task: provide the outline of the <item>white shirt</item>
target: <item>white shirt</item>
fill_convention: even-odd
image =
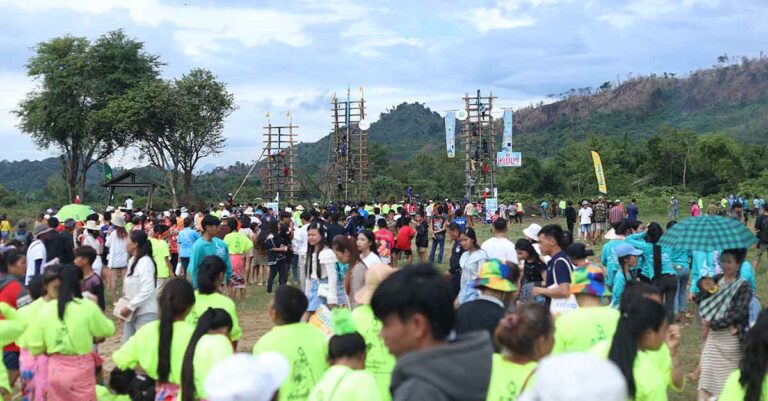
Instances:
[[[130,199],[126,199],[125,203],[126,205],[126,209],[131,210],[133,210],[133,200],[129,198]]]
[[[298,255],[302,255],[306,257],[308,244],[307,239],[308,233],[307,233],[309,225],[307,224],[294,231],[294,236],[292,242],[292,251]]]
[[[580,218],[580,224],[591,224],[591,217],[593,213],[592,209],[589,207],[585,208],[581,208],[578,213]]]
[[[108,266],[111,268],[125,268],[128,264],[128,254],[126,248],[128,236],[121,239],[118,235],[116,231],[112,231],[106,241],[105,246],[109,248],[108,259]]]
[[[86,232],[83,238],[83,245],[92,247],[96,250],[97,256],[92,266],[93,271],[101,277],[103,267],[101,257],[103,251],[101,243],[95,238],[93,236]]]
[[[128,308],[135,312],[136,316],[149,313],[158,313],[157,297],[155,289],[155,266],[151,256],[145,256],[138,260],[132,275],[126,275],[124,282],[124,297],[128,299]],[[130,265],[128,271],[130,273]]]
[[[36,238],[30,245],[26,253],[27,265],[25,284],[29,284],[29,280],[35,275],[35,261],[40,259],[42,260],[39,273],[42,274],[43,268],[46,262],[47,256],[46,250],[44,245],[42,241]]]
[[[377,264],[381,264],[383,263],[380,257],[374,253],[370,251],[369,255],[362,260],[366,267],[370,268],[375,265]]]
[[[488,254],[488,258],[494,259],[498,259],[516,264],[518,263],[517,254],[514,243],[506,238],[491,237],[482,244],[481,248]]]

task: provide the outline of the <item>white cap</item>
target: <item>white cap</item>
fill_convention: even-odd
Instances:
[[[115,208],[112,206],[107,206],[105,210],[107,212],[111,212],[115,211]]]
[[[247,215],[252,216],[254,213],[254,211],[252,207],[247,207],[243,213],[245,215]]]
[[[270,401],[290,372],[290,366],[285,357],[275,352],[266,352],[254,357],[250,354],[238,353],[214,366],[209,373],[205,382],[205,387],[209,401]]]
[[[164,211],[163,214],[164,217],[169,217],[171,216],[169,211]]]
[[[229,218],[230,216],[230,212],[226,210],[223,210],[220,215],[220,218]]]
[[[182,212],[180,216],[183,219],[185,219],[190,215],[186,212]]]
[[[538,241],[538,235],[542,228],[539,224],[533,223],[523,230],[523,234],[528,238],[535,241]]]
[[[288,207],[287,207],[283,210],[286,212],[291,213],[293,212],[292,208]]]
[[[538,365],[535,381],[520,395],[519,401],[576,401],[589,400],[612,401],[624,401],[628,399],[626,381],[616,365],[611,362],[583,353],[568,353],[546,358]]]

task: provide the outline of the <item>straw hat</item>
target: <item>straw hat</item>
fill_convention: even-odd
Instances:
[[[125,227],[125,219],[124,214],[116,214],[116,215],[112,217],[111,222],[112,225],[118,227]]]
[[[380,283],[384,281],[387,277],[395,271],[391,266],[384,264],[377,264],[368,268],[365,277],[365,286],[354,294],[355,301],[360,304],[369,304],[374,292]]]

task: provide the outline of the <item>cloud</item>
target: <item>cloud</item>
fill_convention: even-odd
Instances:
[[[381,49],[402,45],[406,46],[423,47],[424,43],[420,40],[414,37],[408,37],[402,36],[392,30],[380,28],[371,20],[353,22],[346,30],[341,33],[342,38],[347,38],[353,42],[344,48],[349,51],[365,57],[374,57],[382,55]]]
[[[44,0],[27,1],[23,0],[6,0],[0,3],[0,7],[14,7],[30,12],[39,12],[51,10],[68,10],[76,13],[101,15],[114,12],[126,13],[134,23],[140,26],[157,27],[169,23],[173,28],[173,37],[180,45],[185,54],[196,57],[227,50],[227,42],[234,42],[246,47],[255,47],[272,43],[279,43],[295,47],[305,47],[313,41],[305,30],[311,26],[334,24],[343,21],[356,20],[366,15],[367,11],[364,7],[342,0],[334,0],[324,3],[310,1],[299,3],[301,7],[291,10],[266,8],[225,6],[221,7],[205,6],[171,5],[161,3],[157,0],[137,0],[129,1],[101,0],[97,1],[77,0],[70,1]]]
[[[633,0],[624,7],[614,12],[604,13],[598,16],[598,20],[606,22],[618,29],[625,29],[630,26],[645,21],[650,21],[668,16],[677,17],[685,15],[695,8],[712,8],[717,6],[722,2],[719,0],[685,0],[679,1],[657,0]]]
[[[530,16],[526,16],[514,17],[508,16],[506,12],[500,8],[491,8],[481,7],[470,10],[465,19],[473,25],[479,32],[484,33],[493,30],[502,30],[534,26],[536,21]]]

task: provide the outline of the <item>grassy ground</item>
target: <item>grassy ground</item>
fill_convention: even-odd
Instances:
[[[266,312],[270,297],[266,292],[265,287],[253,286],[249,288],[245,300],[238,302],[238,312],[243,328],[244,334],[238,345],[238,350],[242,352],[249,352],[254,344],[262,334],[272,327]],[[701,338],[701,328],[697,321],[689,321],[683,329],[683,338],[681,348],[681,360],[686,374],[694,369],[697,364],[703,342]],[[546,222],[538,218],[532,219],[528,218],[523,225],[512,225],[508,236],[513,242],[517,239],[523,237],[522,230],[532,221],[543,225],[552,222],[565,225],[562,219],[556,219]],[[688,382],[682,394],[672,393],[670,399],[674,401],[690,401],[696,399],[696,382]],[[764,267],[767,262],[763,262],[757,276],[758,292],[761,296],[768,291],[768,283]],[[114,349],[118,348],[120,333],[101,346],[102,354],[108,357]],[[491,236],[490,226],[476,225],[476,230],[481,241]],[[437,265],[441,269],[446,270],[452,243],[448,240],[445,248],[444,263]],[[643,220],[648,222],[653,221],[666,222],[666,216],[660,215],[653,216],[642,216]],[[594,260],[599,260],[601,245],[594,247],[595,255]],[[106,369],[111,369],[111,365],[107,359]],[[750,260],[754,252],[750,251]]]

